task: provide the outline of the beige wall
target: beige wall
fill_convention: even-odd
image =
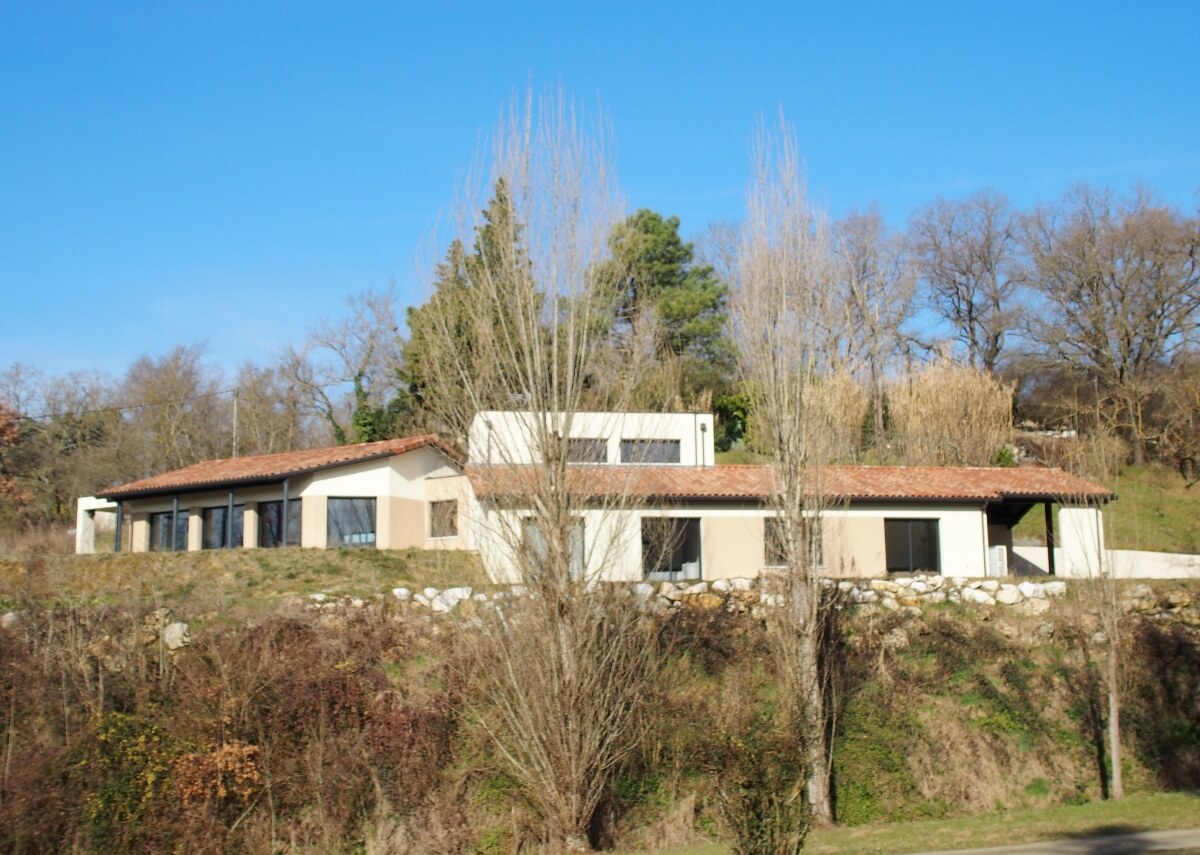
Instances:
[[[246,548],[253,548],[258,546],[258,503],[254,501],[245,501],[244,506],[243,529],[243,541],[242,546]]]
[[[131,527],[131,532],[129,549],[134,552],[141,552],[148,551],[150,539],[150,526],[148,513],[130,513]]]
[[[701,523],[702,561],[701,570],[703,578],[709,580],[728,578],[757,576],[763,568],[764,550],[764,522],[762,516],[702,517]]]
[[[883,517],[854,517],[827,515],[824,520],[826,574],[831,577],[862,577],[886,575],[886,562]]]
[[[313,548],[327,548],[327,497],[319,495],[307,495],[303,497],[301,508],[301,546]]]
[[[472,494],[468,478],[462,475],[428,478],[425,482],[425,497],[427,503],[453,500],[457,502],[457,536],[433,538],[430,533],[430,512],[428,503],[422,509],[423,518],[422,527],[422,546],[427,549],[473,549],[471,510]]]
[[[385,496],[377,497],[376,510],[377,514],[376,527],[377,525],[376,548],[384,549],[421,548],[424,544],[426,532],[426,523],[424,518],[426,514],[425,503],[409,499]]]

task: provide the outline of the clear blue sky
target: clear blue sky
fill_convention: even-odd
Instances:
[[[741,213],[751,132],[758,117],[783,110],[797,128],[814,195],[836,214],[877,202],[895,225],[931,199],[994,186],[1022,206],[1055,198],[1079,180],[1123,190],[1142,181],[1167,201],[1193,211],[1200,186],[1200,2],[1022,2],[868,3],[464,2],[361,3],[75,2],[0,0],[0,368],[18,360],[53,374],[97,367],[119,375],[136,356],[203,341],[214,363],[263,362],[323,316],[340,314],[346,295],[394,283],[406,302],[421,301],[428,240],[506,99],[529,83],[558,85],[585,102],[601,98],[615,131],[621,182],[630,207],[680,215],[685,235]]]

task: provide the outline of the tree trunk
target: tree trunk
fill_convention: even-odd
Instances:
[[[1120,696],[1118,682],[1118,658],[1117,639],[1110,634],[1107,659],[1107,685],[1109,758],[1111,766],[1110,781],[1110,798],[1119,800],[1124,797],[1121,763],[1120,722]],[[1115,633],[1115,626],[1111,631]]]

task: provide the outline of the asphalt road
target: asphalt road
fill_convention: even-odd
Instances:
[[[1160,831],[1150,831],[1099,837],[1068,839],[999,847],[962,850],[945,850],[925,853],[921,855],[1134,855],[1138,853],[1163,852],[1187,849],[1200,849],[1200,828],[1184,830]]]

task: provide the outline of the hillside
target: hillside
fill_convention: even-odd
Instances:
[[[1117,500],[1108,506],[1106,513],[1106,537],[1109,548],[1182,553],[1200,553],[1200,486],[1188,487],[1178,473],[1160,466],[1125,467],[1117,476],[1106,482],[1106,486],[1117,494]],[[1044,539],[1042,516],[1035,508],[1013,531],[1018,542],[1043,543]]]
[[[8,704],[1,735],[10,755],[0,787],[0,847],[7,851],[165,851],[205,840],[212,851],[505,853],[538,842],[538,820],[491,750],[477,713],[484,681],[463,663],[461,645],[471,640],[473,607],[439,614],[391,595],[391,587],[478,583],[477,568],[465,556],[412,553],[266,551],[44,559],[0,565],[0,595],[9,611],[0,630],[0,691]],[[945,604],[898,609],[846,608],[835,638],[839,698],[834,759],[838,819],[847,826],[1091,802],[1103,794],[1097,625],[1081,587],[1035,616],[1010,608]],[[734,734],[714,724],[767,704],[776,693],[761,620],[733,593],[646,615],[658,626],[652,693],[641,744],[598,818],[597,841],[627,850],[700,842],[726,834],[711,799],[711,761]],[[1133,794],[1200,787],[1200,635],[1200,584],[1170,583],[1152,593],[1126,586],[1125,784]],[[187,632],[168,635],[169,622],[187,623]]]

